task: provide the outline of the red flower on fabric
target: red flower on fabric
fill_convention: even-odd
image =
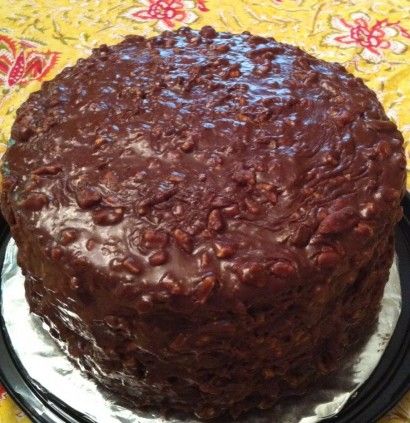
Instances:
[[[58,58],[59,53],[50,51],[42,52],[37,49],[39,45],[36,43],[23,40],[18,41],[4,34],[0,34],[0,85],[10,88],[23,85],[33,80],[42,80],[56,63]]]
[[[1,384],[0,387],[0,400],[2,400],[6,393],[6,392],[3,386]]]
[[[400,36],[410,39],[410,33],[397,22],[389,22],[387,19],[379,20],[372,24],[371,19],[367,14],[359,12],[351,15],[353,21],[350,23],[343,18],[337,17],[333,17],[331,21],[332,27],[340,32],[331,34],[325,38],[325,42],[330,45],[336,45],[343,48],[359,47],[361,49],[360,53],[362,57],[371,62],[377,63],[381,61],[383,57],[383,50],[389,50],[395,54],[401,54],[407,49],[407,45],[401,41],[395,39]]]
[[[126,12],[125,16],[139,22],[153,21],[158,30],[160,31],[173,28],[177,22],[179,23],[188,24],[194,22],[197,18],[196,12],[194,14],[195,4],[193,1],[183,0],[138,0],[141,6],[133,7]],[[205,1],[203,0],[199,2],[198,9],[205,7]]]
[[[178,21],[183,22],[186,16],[186,11],[184,10],[184,6],[181,0],[158,0],[156,1],[151,1],[151,3],[147,9],[136,11],[133,15],[138,18],[145,20],[155,19],[156,20],[161,20],[169,27],[174,27],[174,20]]]
[[[198,0],[196,1],[198,10],[203,11],[201,12],[205,12],[209,11],[209,10],[206,5],[206,1],[208,0]]]

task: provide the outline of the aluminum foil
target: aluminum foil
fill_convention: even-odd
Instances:
[[[2,275],[2,312],[13,347],[22,365],[33,380],[39,385],[59,398],[73,408],[97,423],[161,423],[165,422],[180,423],[175,419],[168,420],[155,414],[138,413],[118,405],[110,395],[100,389],[94,382],[83,375],[66,357],[65,353],[56,344],[39,318],[30,314],[24,291],[24,279],[16,261],[17,247],[12,239],[7,247]],[[356,391],[367,379],[377,365],[392,335],[401,311],[401,291],[396,258],[390,272],[390,277],[385,289],[378,323],[373,333],[361,351],[356,352],[340,371],[323,382],[321,387],[314,389],[302,398],[278,406],[268,411],[260,412],[236,420],[241,423],[270,423],[275,420],[284,423],[313,423],[337,414]]]

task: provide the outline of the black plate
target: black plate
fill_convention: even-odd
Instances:
[[[367,381],[349,401],[338,415],[324,421],[328,423],[367,423],[374,422],[392,408],[410,388],[410,220],[410,194],[403,201],[405,216],[398,225],[396,231],[396,249],[403,301],[401,314],[392,337],[378,365]],[[88,418],[65,404],[49,392],[44,390],[33,381],[22,366],[12,348],[5,326],[3,316],[0,314],[0,380],[11,396],[34,422],[51,423],[60,423],[64,422],[75,423],[91,422]],[[6,247],[10,237],[7,225],[0,215],[0,271],[2,266]],[[0,288],[0,310],[2,300]]]

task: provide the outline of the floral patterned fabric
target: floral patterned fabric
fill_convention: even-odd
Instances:
[[[197,28],[210,24],[220,31],[242,32],[246,30],[263,35],[273,36],[279,41],[295,44],[324,60],[341,62],[351,73],[362,78],[366,84],[377,92],[390,118],[396,122],[406,139],[406,155],[410,158],[410,0],[148,0],[0,0],[0,155],[4,152],[16,110],[32,91],[38,90],[42,81],[52,78],[66,66],[73,65],[78,58],[88,56],[93,48],[103,43],[112,44],[119,42],[126,34],[137,33],[149,36],[165,30],[187,25]],[[0,423],[29,422],[27,418],[12,402],[0,385]],[[410,393],[382,422],[410,422]]]

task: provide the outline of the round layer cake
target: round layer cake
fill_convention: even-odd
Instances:
[[[229,411],[234,417],[251,408],[267,408],[283,397],[300,394],[319,377],[338,369],[352,346],[366,337],[375,321],[393,257],[393,228],[401,216],[400,200],[404,192],[405,164],[401,134],[387,117],[375,94],[338,64],[325,63],[292,46],[247,33],[233,35],[205,27],[200,32],[185,28],[148,39],[132,35],[116,46],[102,46],[31,95],[18,111],[3,169],[2,208],[18,246],[18,260],[26,279],[26,293],[32,312],[39,315],[82,368],[105,387],[139,406],[154,406],[194,413],[205,420]]]

